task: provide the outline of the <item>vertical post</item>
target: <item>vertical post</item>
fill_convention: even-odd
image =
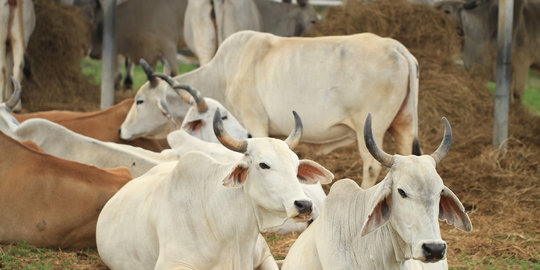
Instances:
[[[497,56],[496,79],[495,97],[494,106],[494,130],[493,143],[494,147],[501,148],[503,152],[506,152],[507,146],[506,140],[508,135],[508,123],[510,87],[511,63],[512,32],[513,10],[513,0],[499,0],[498,26],[497,41]]]
[[[115,65],[115,29],[116,21],[115,23],[116,9],[116,0],[104,0],[103,10],[104,14],[103,19],[104,20],[103,27],[103,40],[102,49],[103,47],[101,86],[101,109],[106,109],[114,104],[114,87]]]

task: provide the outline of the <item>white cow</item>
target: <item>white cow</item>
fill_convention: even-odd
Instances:
[[[444,117],[445,131],[444,139],[438,149],[432,155],[413,156],[389,155],[379,148],[375,142],[371,128],[371,115],[367,116],[365,127],[365,141],[371,154],[380,162],[391,169],[385,178],[375,186],[366,190],[360,189],[355,182],[349,179],[340,180],[333,185],[320,216],[297,240],[290,249],[283,265],[282,269],[398,269],[404,266],[406,260],[411,259],[427,262],[435,262],[446,259],[446,243],[441,239],[438,218],[465,231],[472,231],[472,225],[460,201],[449,188],[444,185],[435,168],[448,152],[452,138],[451,127]]]
[[[243,31],[234,34],[225,41],[211,62],[191,72],[174,77],[175,82],[202,89],[204,96],[216,99],[224,105],[254,137],[286,135],[287,127],[293,125],[286,113],[294,109],[304,116],[306,124],[303,142],[312,144],[319,153],[323,154],[356,141],[363,161],[363,177],[362,187],[367,188],[374,184],[382,167],[369,154],[362,139],[362,129],[367,112],[372,111],[377,119],[374,132],[376,142],[382,144],[384,135],[387,130],[391,132],[397,144],[398,153],[407,155],[412,153],[413,141],[417,141],[418,65],[413,55],[398,41],[368,33],[346,36],[336,36],[309,38],[286,38],[250,31]],[[170,111],[177,112],[182,110],[175,105],[181,102],[179,97],[172,95],[171,86],[157,80],[142,86],[136,95],[137,103],[132,108],[121,128],[121,139],[135,139],[134,134],[156,135],[162,132],[161,122],[166,122],[157,105],[164,103],[166,95]],[[131,130],[131,126],[137,126],[138,131]]]
[[[235,139],[246,139],[252,137],[247,131],[238,121],[222,104],[215,100],[210,98],[204,98],[200,91],[187,85],[177,85],[171,77],[164,74],[154,74],[149,66],[143,65],[144,68],[149,69],[145,71],[152,76],[161,78],[171,86],[190,107],[182,118],[179,117],[180,113],[170,111],[168,103],[168,99],[158,99],[160,106],[159,108],[165,117],[160,117],[155,120],[162,121],[170,121],[193,136],[205,141],[219,143],[217,138],[214,133],[212,124],[215,113],[219,109],[224,127]],[[126,118],[124,126],[124,130],[143,130],[148,129],[146,123],[136,122],[132,122]],[[151,134],[155,137],[169,137],[168,134],[173,130],[165,129],[157,133]],[[191,97],[187,96],[182,90],[185,90]]]
[[[312,214],[311,202],[302,191],[298,182],[311,183],[329,183],[334,176],[320,165],[310,160],[301,160],[288,148],[297,145],[303,127],[299,121],[294,130],[285,141],[269,138],[256,138],[239,141],[228,135],[221,125],[219,112],[214,119],[216,134],[222,143],[232,150],[244,153],[242,160],[230,163],[222,163],[201,152],[191,152],[183,156],[178,162],[159,165],[144,175],[129,182],[106,204],[99,217],[97,228],[97,240],[98,252],[105,263],[112,269],[253,269],[254,250],[259,234],[283,223],[286,218],[308,219]]]
[[[169,151],[165,150],[163,154],[157,153],[133,146],[108,142],[104,142],[76,133],[56,123],[43,119],[35,118],[23,122],[14,132],[14,137],[19,140],[32,140],[47,153],[62,158],[96,166],[102,168],[113,168],[123,166],[128,168],[134,177],[140,176],[159,163],[177,160],[177,156]]]
[[[24,64],[24,55],[30,36],[35,28],[35,19],[34,6],[32,0],[0,0],[0,102],[5,101],[10,94],[9,82],[8,77],[12,76],[20,83],[23,75],[22,71]],[[20,100],[15,110],[21,110]]]
[[[204,141],[190,134],[184,130],[182,129],[170,133],[167,137],[167,140],[172,150],[178,157],[182,156],[191,151],[199,151],[207,154],[213,158],[221,162],[227,162],[238,161],[242,159],[243,155],[232,151],[220,144]],[[323,206],[326,195],[320,183],[312,184],[305,184],[301,183],[302,190],[313,201],[313,216],[310,222],[314,220],[319,216],[320,210]],[[286,234],[294,232],[303,232],[307,227],[309,222],[296,222],[289,218],[284,224],[272,230],[281,234]],[[242,140],[246,138],[238,138]],[[214,134],[213,137],[217,139]]]
[[[210,1],[190,0],[187,5],[184,26],[184,36],[186,43],[198,58],[201,65],[208,63],[224,40],[235,32],[246,30],[251,30],[271,33],[282,36],[299,36],[308,31],[317,20],[317,14],[312,6],[307,5],[307,1],[299,1],[299,5],[293,5],[289,3],[281,3],[268,0],[216,0]]]

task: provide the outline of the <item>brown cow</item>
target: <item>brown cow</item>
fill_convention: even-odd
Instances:
[[[445,1],[437,3],[434,7],[443,11],[460,24],[464,35],[464,44],[462,56],[466,68],[472,70],[480,68],[494,74],[496,61],[497,39],[498,1],[494,0],[478,0],[470,2],[456,1]],[[520,104],[525,90],[529,68],[540,70],[540,0],[516,0],[514,4],[512,37],[511,84],[511,91],[516,104]]]
[[[152,151],[159,152],[169,147],[165,143],[159,144],[162,142],[143,138],[130,141],[122,140],[119,136],[118,132],[122,123],[125,119],[130,108],[134,102],[134,98],[129,98],[105,110],[90,112],[57,111],[57,110],[24,114],[14,114],[15,118],[20,122],[24,121],[31,118],[43,118],[59,124],[77,133],[103,141],[127,144],[144,148]]]
[[[125,184],[132,178],[127,168],[107,170],[55,157],[26,146],[1,132],[0,133],[0,149],[9,155],[0,155],[0,212],[2,216],[0,220],[0,241],[25,241],[33,245],[41,247],[71,247],[76,248],[95,247],[95,229],[98,216],[105,203]]]

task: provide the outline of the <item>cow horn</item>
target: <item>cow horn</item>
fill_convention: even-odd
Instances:
[[[366,146],[369,151],[373,157],[383,165],[387,167],[392,167],[394,157],[386,153],[381,149],[377,145],[374,140],[372,132],[371,118],[371,114],[369,112],[365,122],[364,129],[364,138]]]
[[[10,111],[13,110],[13,109],[19,101],[21,96],[21,92],[22,92],[20,83],[13,77],[11,77],[11,79],[13,86],[13,92],[10,98],[5,102],[6,106]]]
[[[187,91],[194,99],[197,105],[197,108],[200,113],[205,112],[209,109],[206,102],[200,91],[187,85],[176,85],[178,86],[173,86],[174,89],[182,89]]]
[[[141,58],[139,62],[143,69],[146,74],[147,78],[150,83],[151,87],[152,88],[156,87],[158,83],[155,76],[153,69],[150,66],[147,61]]]
[[[435,152],[432,153],[431,156],[436,162],[437,165],[447,154],[450,148],[452,141],[452,132],[451,127],[448,121],[444,116],[442,120],[444,124],[444,137],[441,143]]]
[[[295,126],[294,128],[289,135],[285,140],[285,141],[288,145],[290,149],[294,149],[299,143],[303,132],[303,125],[301,119],[295,110],[293,113],[295,120]]]
[[[247,140],[240,141],[234,138],[227,133],[224,128],[219,109],[217,109],[214,116],[213,122],[213,126],[214,132],[219,141],[226,147],[231,150],[236,152],[245,153],[247,150]]]
[[[176,91],[179,89],[175,88],[176,81],[175,83],[174,79],[167,75],[165,74],[157,73],[153,75],[162,79],[170,85],[181,98],[183,101],[189,104],[190,102],[190,95],[187,94],[182,91]]]

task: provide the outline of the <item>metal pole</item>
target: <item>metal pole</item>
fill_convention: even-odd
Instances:
[[[493,143],[494,147],[501,148],[503,152],[506,152],[507,146],[506,140],[508,135],[509,94],[510,90],[511,62],[512,34],[513,8],[514,0],[499,0],[499,5],[497,43],[498,41],[497,50],[496,85],[495,91],[494,112],[494,130]]]
[[[104,0],[103,13],[104,11],[103,44],[103,49],[101,85],[101,109],[106,109],[114,104],[114,90],[115,56],[115,32],[116,0]]]

